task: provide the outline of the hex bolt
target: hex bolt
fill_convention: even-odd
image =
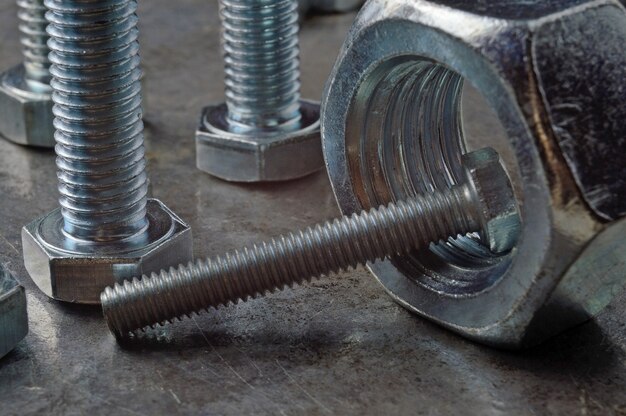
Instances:
[[[196,134],[197,164],[198,168],[226,180],[248,182],[285,180],[303,176],[320,169],[323,165],[319,132],[319,104],[301,100],[300,96],[297,0],[220,0],[220,10],[225,66],[225,90],[226,102],[205,108]]]
[[[105,2],[94,0],[46,0],[48,26],[53,91],[57,164],[61,207],[24,228],[25,264],[32,277],[45,292],[56,299],[97,304],[99,291],[109,284],[148,270],[157,270],[181,259],[188,261],[191,257],[191,235],[188,227],[161,203],[147,198],[147,181],[142,118],[138,36],[135,0]]]
[[[507,251],[514,245],[519,227],[519,220],[513,191],[495,152],[489,148],[465,155],[465,164],[468,168],[467,182],[444,191],[415,197],[318,225],[220,256],[191,263],[120,284],[105,289],[101,296],[101,302],[110,329],[119,337],[151,325],[186,316],[192,313],[281,289],[286,286],[392,256],[400,255],[449,237],[482,231],[492,250]],[[490,174],[473,176],[471,170],[479,164]],[[498,230],[491,229],[489,224],[495,218],[503,221]]]
[[[51,76],[49,69],[51,64],[48,58],[49,50],[47,43],[49,37],[46,31],[47,22],[45,18],[46,9],[43,0],[17,0],[18,17],[23,55],[23,62],[0,75],[0,107],[4,110],[0,116],[0,135],[12,141],[20,144],[44,147],[53,147],[54,143],[52,119],[52,108],[50,80]]]

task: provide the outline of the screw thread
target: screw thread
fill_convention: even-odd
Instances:
[[[42,0],[17,0],[18,9],[19,29],[21,33],[21,42],[23,49],[25,76],[26,81],[36,82],[40,88],[42,83],[47,89],[51,79],[49,69],[51,64],[48,55],[50,51],[47,44],[49,37],[46,31],[47,22],[45,18],[46,9]]]
[[[225,65],[226,102],[228,110],[227,117],[231,130],[242,133],[261,130],[272,131],[291,131],[299,128],[301,116],[299,103],[300,97],[297,0],[220,0],[220,12],[223,28],[223,42]]]
[[[286,286],[383,258],[403,254],[447,237],[479,230],[480,226],[478,203],[473,193],[466,184],[449,190],[416,197],[352,215],[286,235],[214,258],[201,260],[137,279],[106,288],[100,298],[110,329],[119,336],[152,325],[187,316],[192,313],[281,289]]]
[[[50,24],[47,30],[51,37],[49,42],[54,106],[56,148],[60,198],[65,233],[74,238],[89,241],[115,241],[125,239],[144,231],[147,226],[146,212],[147,184],[144,149],[140,81],[141,76],[136,13],[137,3],[133,0],[44,0],[49,12],[45,15]]]

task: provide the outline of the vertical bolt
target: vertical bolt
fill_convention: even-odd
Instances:
[[[47,22],[45,18],[46,9],[43,0],[17,0],[18,9],[19,29],[22,34],[21,38],[24,60],[23,64],[25,69],[24,76],[26,81],[34,91],[49,91],[49,85],[51,77],[49,70],[50,66],[50,61],[48,55],[50,51],[47,44],[49,37],[46,31]]]
[[[297,0],[220,0],[220,13],[223,29],[223,42],[225,66],[226,103],[228,110],[227,118],[231,131],[242,133],[264,130],[287,131],[297,130],[300,126],[300,93]]]
[[[48,14],[52,68],[51,66],[56,135],[57,163],[64,232],[78,240],[107,241],[123,240],[141,233],[146,229],[147,180],[145,171],[139,61],[136,22],[136,2],[131,0],[111,2],[76,0],[46,0]]]
[[[187,261],[192,258],[192,242],[190,228],[159,201],[147,198],[148,188],[143,133],[137,21],[135,0],[46,0],[51,68],[50,66],[56,146],[58,186],[60,207],[26,225],[22,232],[25,266],[33,280],[44,293],[55,299],[81,303],[99,303],[99,295],[104,287],[135,275]]]
[[[300,89],[297,0],[220,0],[220,11],[225,68],[225,104],[208,107],[204,110],[200,126],[196,134],[198,168],[226,180],[248,182],[286,180],[304,176],[320,169],[323,165],[319,132],[319,104],[301,100]]]
[[[100,298],[109,327],[118,336],[209,308],[258,296],[290,285],[391,256],[400,255],[443,239],[485,229],[485,215],[502,218],[504,212],[494,212],[491,199],[479,194],[481,188],[504,195],[514,203],[509,181],[500,181],[504,186],[496,190],[473,182],[469,181],[445,191],[420,196],[348,216],[259,244],[210,259],[201,260],[147,276],[107,287]],[[510,211],[511,204],[501,204],[501,200],[494,205],[502,211]],[[491,169],[494,175],[506,175],[497,161],[499,170]],[[508,251],[509,247],[499,247]]]

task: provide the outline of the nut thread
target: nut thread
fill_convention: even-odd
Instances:
[[[133,0],[44,0],[49,10],[47,14],[50,53],[54,109],[53,107],[60,197],[65,233],[74,238],[89,241],[113,241],[125,239],[144,231],[147,227],[146,208],[147,193],[140,86],[139,50],[136,9],[138,4]]]
[[[228,109],[228,120],[231,130],[241,133],[263,130],[270,131],[291,131],[299,128],[301,116],[299,103],[300,97],[297,0],[220,0],[220,12],[223,28],[223,42],[225,65],[226,102]]]
[[[45,18],[46,9],[43,0],[17,0],[18,9],[19,29],[21,33],[21,42],[23,49],[25,75],[26,81],[33,81],[48,88],[51,78],[49,70],[51,64],[48,55],[50,51],[47,44],[49,37],[46,31],[47,22]]]
[[[214,258],[201,260],[137,279],[106,288],[100,299],[110,328],[118,336],[159,323],[162,323],[213,307],[254,297],[298,283],[389,256],[399,255],[450,236],[476,231],[481,228],[475,195],[466,184],[446,191],[420,196],[342,218],[286,235]]]

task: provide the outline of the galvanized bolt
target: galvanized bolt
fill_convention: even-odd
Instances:
[[[448,190],[415,197],[323,224],[210,259],[201,260],[120,284],[105,289],[101,296],[101,302],[109,327],[118,337],[149,326],[185,316],[207,308],[247,299],[316,277],[333,273],[390,256],[400,255],[446,238],[473,232],[483,232],[482,237],[493,251],[509,251],[515,243],[519,227],[519,218],[512,188],[495,152],[489,148],[468,154],[464,158],[467,174],[467,181]]]
[[[11,69],[0,75],[0,107],[2,111],[0,115],[0,135],[12,141],[20,144],[44,147],[53,147],[54,143],[52,119],[52,107],[50,82],[51,78],[49,70],[50,62],[48,58],[49,50],[47,43],[49,37],[46,32],[47,22],[45,18],[46,9],[42,0],[18,0],[18,17],[23,53],[23,63]]]
[[[56,150],[61,208],[26,226],[23,233],[25,263],[30,274],[42,290],[54,298],[73,302],[98,303],[99,293],[105,286],[140,273],[159,269],[191,258],[191,236],[189,227],[158,201],[147,199],[147,180],[145,165],[141,97],[136,0],[105,2],[94,0],[46,0],[49,23],[51,68],[57,145]]]
[[[197,164],[198,168],[223,179],[246,182],[285,180],[300,177],[320,169],[323,165],[319,132],[319,104],[301,100],[300,95],[297,0],[220,0],[220,8],[225,66],[226,102],[205,108],[196,134]]]

